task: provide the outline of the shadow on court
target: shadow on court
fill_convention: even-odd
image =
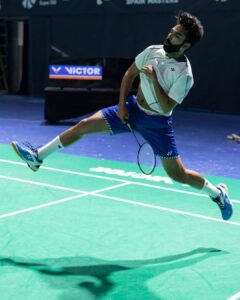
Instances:
[[[115,289],[114,294],[123,299],[128,295],[128,299],[145,299],[158,300],[162,297],[152,293],[148,288],[146,284],[149,280],[166,272],[178,269],[187,268],[202,261],[218,255],[228,254],[227,252],[218,249],[210,248],[198,248],[188,252],[174,255],[157,258],[142,260],[127,260],[107,261],[91,257],[75,257],[53,258],[37,260],[29,260],[22,258],[0,258],[0,267],[6,266],[10,266],[27,269],[37,272],[41,275],[41,278],[47,281],[51,288],[63,290],[59,300],[97,299],[104,296],[111,290]],[[159,281],[159,286],[162,284]]]

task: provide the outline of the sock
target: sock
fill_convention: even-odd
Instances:
[[[207,180],[205,179],[204,185],[202,189],[202,190],[206,192],[210,197],[215,198],[219,196],[220,192],[217,188],[217,187],[212,184]]]
[[[48,156],[54,152],[63,148],[65,148],[64,147],[61,142],[59,136],[57,136],[57,137],[50,141],[50,142],[43,146],[38,149],[37,150],[38,154],[38,158],[41,160],[43,160]]]

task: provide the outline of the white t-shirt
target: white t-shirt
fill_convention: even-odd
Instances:
[[[156,73],[159,83],[168,96],[179,104],[183,101],[186,96],[193,85],[194,82],[190,62],[185,55],[183,60],[179,61],[173,58],[169,58],[164,50],[162,45],[152,45],[147,48],[142,52],[136,56],[135,61],[136,66],[139,70],[145,65],[152,65]],[[156,111],[161,115],[168,116],[172,114],[172,111],[167,114],[163,112],[163,111],[157,99],[153,84],[151,79],[144,74],[140,72],[140,85],[144,96],[148,104],[152,109]]]

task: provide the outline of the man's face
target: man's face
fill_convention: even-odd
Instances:
[[[186,32],[182,26],[183,25],[178,24],[171,29],[164,42],[164,50],[168,53],[178,52],[183,45],[184,45],[186,37]]]

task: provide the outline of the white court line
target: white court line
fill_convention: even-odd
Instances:
[[[240,292],[237,293],[226,300],[235,300],[240,299]]]
[[[224,220],[212,217],[208,217],[203,215],[192,213],[184,211],[167,208],[165,207],[157,206],[145,203],[129,200],[116,197],[109,196],[100,194],[93,193],[93,196],[95,196],[108,199],[115,201],[126,203],[134,205],[146,207],[160,210],[165,211],[172,213],[190,216],[193,217],[204,219],[217,222],[233,225],[240,226],[240,223],[237,222],[225,221]]]
[[[126,183],[130,183],[136,185],[149,187],[157,189],[170,191],[180,193],[197,196],[206,198],[210,198],[209,197],[208,195],[195,192],[193,192],[182,190],[171,188],[158,186],[150,184],[142,183],[129,180],[126,180],[114,178],[106,176],[102,176],[93,174],[86,173],[73,171],[49,167],[41,166],[41,169],[58,172],[60,173],[64,173],[81,176],[103,179],[105,180],[114,181]],[[26,167],[26,164],[24,163],[13,161],[0,159],[0,162],[11,164],[18,165]],[[240,203],[240,201],[238,200],[231,200],[236,203]]]
[[[4,214],[0,215],[0,219],[2,219],[17,215],[26,213],[31,211],[40,209],[46,207],[51,206],[65,202],[79,198],[80,198],[86,195],[84,194],[80,194],[82,195],[77,195],[65,198],[52,202],[51,202],[44,204],[20,210],[9,213]]]
[[[128,185],[128,183],[124,183],[117,185],[90,192],[84,192],[80,195],[76,195],[71,197],[69,197],[48,203],[32,207],[17,211],[2,215],[0,215],[0,219],[7,218],[16,215],[23,214],[27,212],[39,209],[50,206],[57,205],[57,204],[88,196],[90,195],[110,200],[129,204],[139,206],[165,211],[176,214],[184,215],[197,218],[204,219],[216,222],[223,223],[231,225],[240,226],[240,223],[228,221],[224,221],[224,220],[212,217],[208,217],[203,215],[191,213],[189,212],[162,207],[140,202],[115,197],[99,194],[97,193],[100,193],[104,191],[110,190],[126,185]]]
[[[19,178],[15,178],[6,176],[1,176],[0,174],[0,178],[6,179],[10,180],[23,182],[31,184],[45,186],[47,187],[59,189],[66,190],[74,192],[82,193],[82,195],[70,197],[74,199],[80,197],[91,195],[104,198],[110,199],[116,201],[138,205],[157,209],[179,214],[187,215],[195,217],[214,221],[219,222],[240,226],[240,223],[228,221],[227,222],[221,219],[214,218],[188,212],[177,210],[167,208],[139,202],[129,200],[121,199],[123,198],[112,197],[103,195],[99,195],[95,194],[100,191],[86,192],[81,190],[77,190],[63,187],[46,184],[33,181],[25,180]],[[130,181],[116,180],[120,181],[124,183],[111,187],[102,189],[101,191],[107,191],[105,190],[111,189],[122,186],[133,184],[133,183],[134,182]],[[53,204],[44,204],[39,206],[39,208],[46,206],[54,205],[55,204],[59,203],[55,201]],[[207,195],[197,194],[199,196],[205,196]],[[19,164],[24,165],[26,164],[20,163],[16,163]],[[104,177],[104,179],[109,179],[108,177]],[[28,208],[32,210],[37,208]],[[28,209],[24,210],[23,211],[23,212],[28,211]],[[95,177],[95,175],[94,175],[90,177]],[[62,199],[58,201],[62,202]],[[240,202],[238,201],[233,201],[236,202]],[[59,169],[55,169],[53,170],[57,170]],[[65,199],[69,199],[69,196],[68,198]],[[142,185],[141,182],[140,185]],[[153,187],[155,187],[154,184]],[[173,190],[175,189],[170,189]]]
[[[33,185],[41,186],[55,189],[59,189],[61,190],[75,192],[80,193],[84,193],[84,191],[78,189],[74,189],[61,186],[53,185],[39,182],[35,181],[27,180],[19,178],[12,177],[0,175],[0,179],[4,179],[8,180],[13,181],[24,183],[30,184]]]
[[[82,194],[81,195],[77,195],[65,198],[51,202],[28,208],[5,214],[1,215],[0,214],[0,219],[2,219],[17,215],[26,213],[31,211],[40,209],[46,207],[56,205],[62,203],[80,198],[86,196],[91,195],[96,193],[114,189],[128,184],[129,183],[122,183],[117,185],[105,188],[100,189],[92,192],[82,192]]]

